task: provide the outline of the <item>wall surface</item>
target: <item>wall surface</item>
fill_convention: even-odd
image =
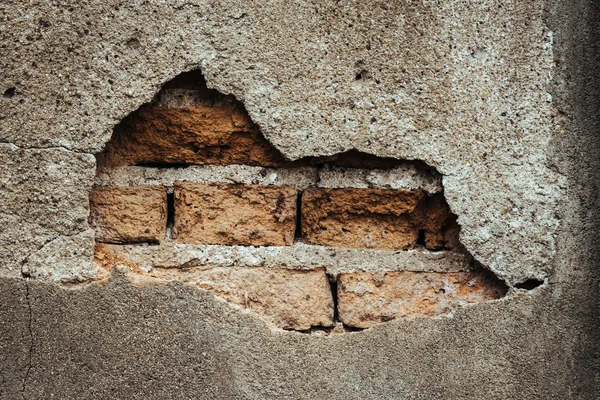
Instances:
[[[533,0],[525,2],[472,1],[314,2],[173,1],[29,2],[6,1],[0,7],[0,94],[0,306],[0,398],[335,398],[410,399],[465,398],[599,398],[598,227],[600,156],[600,41],[596,29],[600,8],[596,1]],[[231,307],[205,290],[176,281],[136,282],[126,268],[116,267],[107,277],[93,260],[96,238],[90,221],[90,194],[96,178],[96,158],[121,120],[155,97],[162,85],[181,73],[200,68],[209,86],[238,99],[265,136],[289,161],[356,150],[382,157],[422,161],[439,171],[446,200],[461,227],[460,242],[475,261],[507,284],[508,294],[502,299],[465,306],[436,317],[398,318],[365,330],[329,336],[271,329],[255,316]]]

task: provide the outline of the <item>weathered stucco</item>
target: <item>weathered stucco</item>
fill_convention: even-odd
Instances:
[[[552,32],[543,21],[544,1],[503,4],[488,0],[475,2],[432,1],[385,3],[345,2],[327,3],[243,2],[118,2],[39,5],[9,12],[4,23],[4,52],[15,56],[3,59],[1,89],[15,88],[13,97],[2,99],[0,141],[25,148],[62,147],[74,152],[95,153],[103,147],[117,121],[154,96],[161,84],[181,72],[195,68],[202,69],[210,86],[241,99],[268,139],[290,159],[313,155],[328,155],[355,148],[368,153],[427,162],[442,172],[446,197],[462,228],[462,243],[484,265],[512,284],[531,278],[543,279],[549,273],[558,222],[556,212],[564,183],[545,155],[550,141],[562,132],[549,89],[553,74]],[[8,228],[3,234],[17,263],[29,255],[30,248],[12,242],[15,232]],[[87,229],[85,220],[80,222],[79,231]],[[71,223],[58,218],[56,224]]]
[[[479,1],[313,2],[163,1],[43,2],[6,1],[0,7],[0,95],[0,338],[0,397],[5,398],[165,398],[427,398],[598,398],[598,223],[600,56],[596,28],[600,6],[584,0]],[[121,271],[100,282],[84,283],[104,275],[92,262],[95,241],[88,222],[89,196],[96,171],[94,154],[101,150],[120,120],[154,97],[162,85],[180,73],[201,67],[209,86],[239,98],[267,138],[289,159],[337,153],[352,149],[387,157],[424,161],[440,172],[446,198],[461,227],[461,242],[480,263],[514,287],[532,278],[546,282],[531,292],[513,287],[505,299],[465,307],[444,317],[399,319],[362,332],[325,336],[273,332],[254,317],[230,308],[200,289],[173,282],[134,286]],[[326,251],[310,254],[300,245],[278,254],[300,264],[334,263]],[[216,256],[244,260],[270,257],[277,249],[222,254],[217,248]],[[153,257],[177,263],[189,256],[160,248]],[[348,271],[361,270],[355,252],[347,251]],[[252,181],[252,169],[243,167],[230,172]],[[384,265],[393,254],[373,254],[373,264]],[[189,250],[198,258],[212,251],[208,246]],[[387,270],[412,270],[401,264]],[[340,265],[324,265],[336,274]]]

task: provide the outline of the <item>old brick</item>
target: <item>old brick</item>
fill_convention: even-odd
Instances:
[[[328,327],[333,325],[334,306],[328,279],[323,269],[306,271],[257,267],[238,268],[234,267],[217,268],[165,269],[155,269],[149,274],[156,278],[168,280],[178,280],[210,291],[229,302],[254,312],[261,316],[271,325],[284,329],[306,330],[316,326]]]
[[[295,227],[297,193],[294,188],[286,186],[239,185],[221,184],[201,184],[186,182],[175,182],[175,200],[174,236],[176,241],[184,243],[203,244],[271,246],[289,245],[293,242]]]
[[[284,161],[281,155],[262,135],[257,126],[253,124],[243,107],[231,102],[198,104],[192,108],[170,108],[154,106],[144,106],[128,117],[115,128],[113,135],[104,152],[98,156],[100,166],[109,166],[156,164],[216,164],[220,165],[239,164],[274,166]]]
[[[411,219],[411,215],[425,197],[425,193],[421,191],[414,191],[346,188],[342,189],[315,189],[306,189],[302,195],[302,233],[306,242],[313,244],[338,247],[358,247],[399,250],[413,248],[417,243],[419,228]]]
[[[433,250],[454,249],[460,246],[458,240],[460,228],[456,222],[456,216],[452,214],[442,192],[427,197],[417,208],[411,218],[413,222],[423,233],[424,244],[427,249]]]
[[[339,318],[345,325],[358,328],[368,328],[378,323],[401,317],[425,316],[429,317],[445,313],[462,304],[486,301],[499,298],[505,295],[506,289],[504,284],[486,272],[433,273],[429,272],[361,272],[338,275],[338,308]]]
[[[422,191],[347,188],[332,189],[328,188],[312,188],[304,191],[302,195],[302,234],[307,243],[334,247],[373,248],[393,250],[402,250],[414,248],[417,244],[421,232],[425,247],[431,250],[453,249],[457,246],[459,228],[442,194],[428,195]]]
[[[112,187],[107,186],[93,188],[90,195],[90,223],[96,231],[96,240],[100,242],[115,243],[153,242],[162,240],[165,236],[166,230],[166,189],[160,186]]]

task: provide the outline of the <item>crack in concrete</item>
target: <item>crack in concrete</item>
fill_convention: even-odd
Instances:
[[[30,253],[22,260],[21,265],[21,276],[24,278],[32,278],[28,268],[29,258],[43,251],[45,247],[62,238],[69,238],[80,234],[86,231],[86,229],[70,234],[54,236],[48,239],[35,250]]]
[[[26,372],[22,382],[21,391],[21,398],[26,399],[25,395],[26,385],[28,379],[32,368],[32,360],[34,348],[35,340],[34,342],[33,325],[33,314],[30,296],[30,287],[27,280],[25,280],[26,290],[26,299],[28,307],[29,315],[28,327],[30,340],[29,339],[29,343],[28,362]]]
[[[78,154],[82,154],[93,155],[94,153],[83,151],[74,150],[64,146],[49,146],[45,147],[41,146],[29,146],[25,147],[23,146],[19,146],[13,143],[4,141],[0,141],[0,145],[8,145],[13,146],[15,150],[63,150],[69,152]]]

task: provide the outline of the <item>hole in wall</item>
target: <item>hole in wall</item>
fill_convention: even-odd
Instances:
[[[361,330],[402,317],[429,317],[450,312],[461,304],[495,300],[506,295],[507,285],[475,263],[459,242],[459,227],[444,197],[440,174],[422,161],[380,157],[354,150],[330,156],[316,156],[288,162],[251,120],[242,104],[234,98],[209,88],[198,70],[183,73],[164,85],[156,97],[120,122],[102,153],[98,154],[97,184],[90,199],[92,214],[90,221],[96,232],[96,262],[109,272],[116,264],[126,265],[132,274],[159,280],[175,280],[210,291],[237,307],[251,310],[271,327],[313,334],[334,334]],[[149,242],[160,244],[142,251],[137,242]]]
[[[166,226],[167,234],[170,235],[172,231],[174,224],[175,216],[174,195],[175,194],[171,192],[167,192],[167,198],[166,196],[167,206],[167,211]]]
[[[7,98],[8,99],[12,98],[15,94],[16,89],[15,87],[11,87],[7,89],[6,89],[3,94],[3,98]]]
[[[529,279],[521,283],[515,284],[514,287],[518,289],[532,290],[544,284],[544,280],[533,279]]]

